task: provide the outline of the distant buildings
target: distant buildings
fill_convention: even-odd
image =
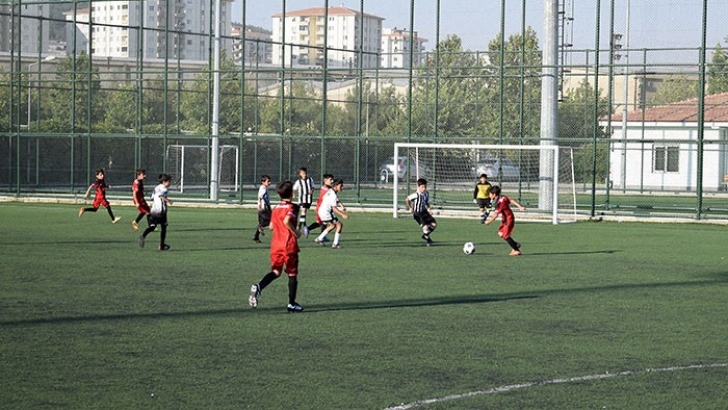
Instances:
[[[233,45],[232,46],[232,53],[235,63],[254,67],[262,64],[266,64],[270,65],[272,61],[272,52],[273,48],[271,38],[271,32],[262,28],[251,26],[243,27],[241,24],[233,23],[232,28]],[[246,41],[243,45],[243,37]]]
[[[294,66],[324,66],[324,46],[328,47],[328,68],[358,68],[359,47],[362,46],[362,68],[376,68],[378,64],[383,18],[365,13],[360,20],[360,12],[344,7],[317,7],[273,15],[272,19],[273,35],[273,64],[279,64],[287,67]],[[360,21],[363,27],[359,27]]]
[[[420,65],[424,60],[424,44],[427,40],[418,36],[418,32],[412,32],[406,29],[399,29],[395,27],[391,29],[383,29],[381,40],[381,68],[406,68],[410,66],[410,57],[414,66]],[[412,48],[412,53],[409,52]]]
[[[50,32],[48,19],[49,15],[49,5],[28,3],[30,4],[23,3],[22,6],[18,6],[0,5],[0,52],[7,52],[11,50],[18,50],[22,53],[34,54],[45,53],[48,49]],[[15,20],[11,19],[11,15],[21,16],[19,23]]]
[[[83,51],[99,56],[116,57],[137,57],[140,53],[145,58],[167,58],[191,60],[208,60],[210,45],[210,19],[215,11],[210,9],[210,2],[186,0],[149,0],[145,2],[121,1],[93,2],[91,8],[65,12],[66,21],[75,21],[75,27],[68,25],[67,36],[67,53]],[[220,23],[223,38],[221,49],[226,50],[228,54],[232,54],[232,42],[229,37],[232,0],[222,0]],[[138,26],[144,28],[142,42],[140,42]]]

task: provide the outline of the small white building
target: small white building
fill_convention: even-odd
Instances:
[[[603,127],[612,126],[609,160],[612,189],[677,192],[682,191],[694,191],[698,185],[699,145],[698,112],[700,107],[697,99],[685,101],[627,113],[626,123],[622,121],[622,114],[612,115],[611,124],[604,120],[599,124]],[[702,186],[704,190],[725,190],[728,177],[728,93],[706,96],[704,107]]]

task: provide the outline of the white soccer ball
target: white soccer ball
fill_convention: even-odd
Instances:
[[[475,251],[475,245],[471,242],[466,242],[463,246],[463,252],[468,255],[473,254]]]

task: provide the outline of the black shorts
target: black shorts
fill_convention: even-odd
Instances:
[[[477,198],[479,199],[476,199],[478,207],[481,208],[490,208],[491,206],[491,202],[490,198],[483,199]]]
[[[436,221],[434,217],[428,212],[427,211],[423,211],[423,212],[413,214],[414,219],[415,219],[422,228],[422,226],[431,225],[437,222]]]
[[[311,203],[309,202],[305,203],[299,203],[300,208],[309,210],[311,206]]]
[[[260,209],[262,210],[258,210],[258,223],[259,227],[266,227],[270,224],[271,214],[271,210],[269,209]]]
[[[165,213],[156,215],[151,214],[147,214],[147,219],[149,226],[165,226],[168,224],[167,221],[167,215],[168,214]]]

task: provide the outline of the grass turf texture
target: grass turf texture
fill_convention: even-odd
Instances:
[[[587,223],[571,224],[517,223],[515,238],[523,244],[524,257],[508,257],[508,246],[496,236],[497,225],[483,226],[472,220],[440,219],[434,247],[425,247],[415,222],[409,216],[394,221],[389,214],[352,213],[345,225],[341,251],[315,245],[312,237],[301,242],[299,302],[307,308],[303,314],[286,314],[287,280],[279,279],[263,292],[258,310],[247,306],[248,288],[268,271],[268,233],[258,245],[251,240],[257,218],[254,210],[170,208],[169,252],[157,252],[158,233],[149,235],[146,249],[140,250],[129,224],[137,212],[128,206],[113,209],[124,219],[114,226],[104,211],[76,218],[77,206],[0,204],[2,224],[0,269],[0,408],[149,409],[189,408],[242,409],[382,409],[399,404],[487,390],[510,385],[630,370],[728,362],[726,301],[728,281],[724,226],[689,224]],[[433,403],[426,409],[619,408],[645,409],[724,408],[728,400],[727,367],[715,367],[667,372],[642,372],[608,379],[545,385]],[[462,243],[474,241],[477,253],[468,257],[462,253]]]

